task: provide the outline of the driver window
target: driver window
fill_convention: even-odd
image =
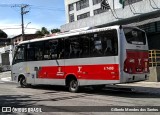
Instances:
[[[15,53],[14,62],[15,63],[23,62],[24,61],[24,57],[26,56],[24,56],[25,52],[24,54],[25,50],[25,47],[23,46],[19,46],[16,51]]]

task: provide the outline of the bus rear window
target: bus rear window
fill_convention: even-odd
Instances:
[[[140,45],[145,45],[146,43],[146,41],[145,32],[142,31],[137,29],[131,28],[124,28],[124,32],[126,39],[127,42],[131,44]]]

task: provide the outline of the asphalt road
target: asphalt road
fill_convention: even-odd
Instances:
[[[124,106],[160,106],[160,95],[158,94],[144,92],[140,92],[132,91],[128,88],[129,89],[115,89],[105,88],[101,91],[95,91],[90,88],[82,88],[79,93],[69,93],[65,87],[55,86],[34,86],[27,88],[23,88],[19,87],[16,83],[0,81],[0,106],[3,107],[25,108],[41,108],[45,115],[50,114],[61,114],[70,115],[79,115],[83,114],[87,115],[92,114],[103,114],[105,115],[108,108],[106,107],[114,107],[113,110],[117,105],[117,107]],[[141,114],[147,115],[145,114],[151,115],[151,112],[129,112],[129,114]],[[115,112],[121,115],[126,114],[128,115],[128,112]],[[33,114],[40,114],[38,113],[25,113],[25,112],[22,114],[32,115]],[[152,115],[155,114],[160,114],[157,112],[152,112]],[[115,114],[114,112],[110,112],[107,114]],[[11,113],[14,114],[21,114],[23,113]]]

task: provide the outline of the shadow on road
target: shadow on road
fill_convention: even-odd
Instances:
[[[67,100],[76,99],[80,98],[81,99],[88,96],[94,96],[98,95],[109,96],[123,97],[130,98],[158,98],[159,100],[160,95],[158,94],[153,94],[144,92],[140,92],[132,91],[132,90],[128,88],[129,89],[118,88],[120,89],[108,88],[106,87],[102,90],[96,91],[89,87],[83,88],[82,87],[79,93],[72,95],[63,95],[64,92],[65,94],[69,93],[65,87],[59,86],[54,86],[48,85],[44,86],[44,85],[42,86],[33,86],[28,88],[24,88],[24,90],[30,89],[37,90],[45,90],[45,92],[39,92],[38,95],[40,95],[41,96],[37,96],[37,94],[32,95],[0,95],[0,103],[1,107],[9,107],[26,108],[30,108],[28,107],[35,108],[42,108],[42,111],[53,112],[70,112],[81,111],[86,108],[82,107],[79,107],[75,108],[75,110],[71,107],[68,108],[64,106],[55,106],[57,105],[49,106],[44,105],[46,104],[41,105],[37,104],[40,102],[42,103],[45,102],[49,102]],[[32,113],[26,113],[26,115],[32,115]],[[16,115],[16,113],[11,113],[14,115]],[[89,109],[86,109],[86,111],[89,110]],[[19,87],[17,87],[17,91]],[[102,109],[97,109],[100,110]],[[89,108],[91,109],[93,108]]]
[[[95,95],[99,95],[114,96],[122,97],[133,98],[158,98],[160,97],[160,93],[156,93],[155,90],[160,90],[159,88],[154,88],[148,87],[148,88],[151,92],[148,92],[144,90],[147,89],[147,87],[145,87],[145,89],[142,87],[135,86],[131,86],[128,88],[124,88],[120,87],[114,88],[116,87],[106,87],[101,90],[94,90],[90,87],[81,87],[79,92],[77,93],[82,93]],[[50,92],[45,92],[44,94],[52,94],[62,92],[67,92],[69,93],[66,87],[62,86],[45,85],[40,85],[38,86],[32,86],[29,88],[40,90],[44,90],[48,91],[47,90]],[[139,89],[138,91],[134,89]],[[153,90],[155,92],[152,92]]]

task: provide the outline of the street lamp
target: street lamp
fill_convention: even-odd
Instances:
[[[31,22],[28,22],[24,30],[24,32],[30,23],[31,25]]]

